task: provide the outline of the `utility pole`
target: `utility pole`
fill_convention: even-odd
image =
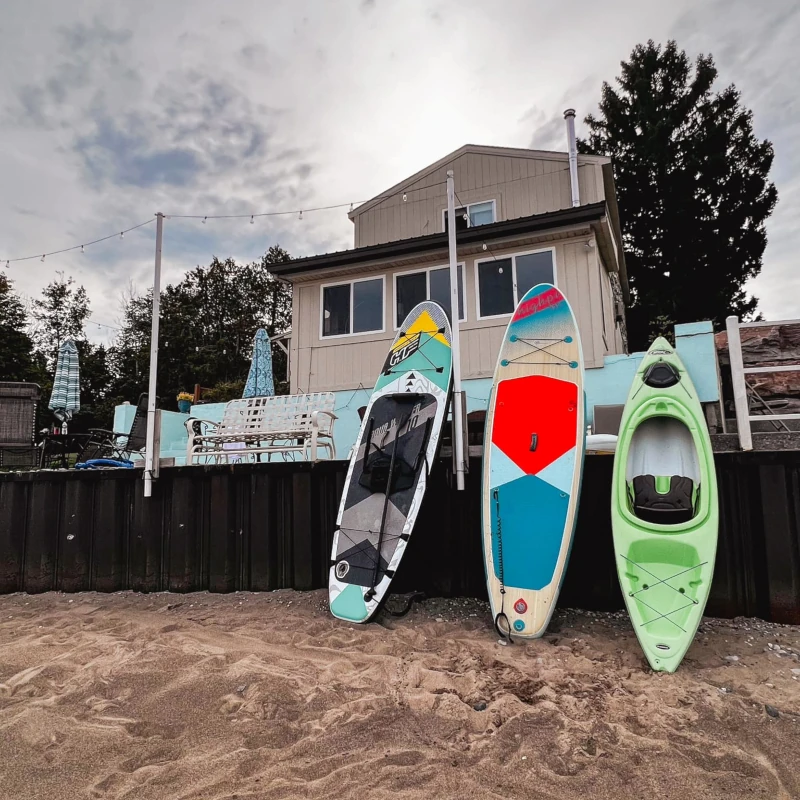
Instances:
[[[160,287],[163,229],[164,215],[160,211],[156,215],[157,223],[152,308],[152,313],[148,399],[144,480],[144,497],[152,497],[152,483],[158,477],[160,454],[155,452],[157,441],[160,446],[160,436],[156,436],[156,425],[158,421],[156,411],[156,392],[157,378],[160,306]]]
[[[451,296],[451,321],[452,337],[451,346],[453,362],[453,397],[452,434],[457,490],[464,491],[465,481],[463,398],[462,392],[459,329],[459,298],[457,263],[454,176],[453,170],[447,170],[447,177],[449,267]]]

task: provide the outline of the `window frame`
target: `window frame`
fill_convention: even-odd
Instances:
[[[495,257],[475,259],[474,264],[474,277],[476,312],[476,319],[480,321],[508,318],[512,316],[520,300],[517,287],[517,257],[551,251],[553,270],[553,285],[558,287],[558,272],[555,246],[551,246],[510,253],[504,253]],[[479,268],[480,264],[504,259],[511,259],[512,265],[512,288],[514,303],[514,309],[510,312],[499,314],[481,316]]]
[[[386,274],[363,277],[331,282],[320,284],[319,297],[319,341],[325,341],[386,333]],[[368,331],[353,332],[354,320],[353,285],[357,283],[376,280],[381,280],[382,307],[381,328]],[[350,332],[341,334],[324,335],[324,289],[344,285],[350,285],[350,309],[349,322]]]
[[[497,201],[495,197],[490,199],[470,202],[465,203],[466,212],[469,218],[469,210],[471,206],[482,205],[488,203],[492,203],[492,214],[493,218],[492,223],[485,223],[488,224],[492,224],[497,222]],[[446,215],[448,208],[443,208],[441,213],[442,227],[442,232],[447,232],[445,221]],[[467,227],[472,227],[470,223]],[[460,207],[462,206],[456,206],[456,209]],[[483,226],[474,226],[478,228]]]
[[[397,331],[401,329],[396,325],[397,319],[397,277],[401,276],[417,274],[423,271],[426,275],[426,300],[430,300],[430,272],[438,269],[449,268],[449,264],[440,264],[427,267],[420,267],[413,269],[393,273],[393,281],[392,285],[393,293],[393,330]],[[464,313],[464,318],[458,320],[459,324],[467,321],[468,317],[467,311],[466,270],[466,263],[462,261],[458,261],[456,265],[461,267],[462,275],[462,282],[461,303]]]

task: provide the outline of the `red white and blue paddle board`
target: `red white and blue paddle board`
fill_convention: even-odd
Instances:
[[[508,326],[497,361],[486,419],[483,473],[483,540],[488,592],[496,627],[502,634],[522,638],[537,638],[544,633],[554,609],[570,552],[577,514],[585,447],[585,410],[582,351],[576,319],[564,295],[552,284],[540,284],[529,290],[519,303]]]

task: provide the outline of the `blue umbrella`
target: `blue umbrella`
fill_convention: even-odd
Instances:
[[[56,417],[63,422],[71,419],[74,413],[80,409],[80,379],[78,350],[73,340],[66,340],[59,348],[52,392],[48,408],[54,411]]]
[[[243,398],[274,396],[274,386],[271,347],[271,342],[265,329],[259,329],[256,333],[254,341],[253,355],[248,377],[243,394]]]

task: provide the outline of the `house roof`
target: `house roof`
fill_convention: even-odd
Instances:
[[[351,266],[370,261],[386,258],[396,258],[426,251],[448,247],[448,234],[443,232],[423,236],[292,260],[284,263],[271,265],[270,271],[279,276],[284,277],[299,273],[307,273],[334,267]],[[473,244],[542,231],[547,229],[596,222],[608,214],[606,202],[598,202],[474,227],[458,233],[458,245]]]
[[[386,199],[419,182],[435,171],[447,165],[466,153],[475,153],[475,154],[564,161],[568,160],[568,152],[537,150],[469,144],[465,144],[459,148],[362,204],[347,214],[352,221],[360,214],[368,210]],[[600,156],[578,154],[579,162],[586,163],[603,164],[610,163],[610,157]]]

